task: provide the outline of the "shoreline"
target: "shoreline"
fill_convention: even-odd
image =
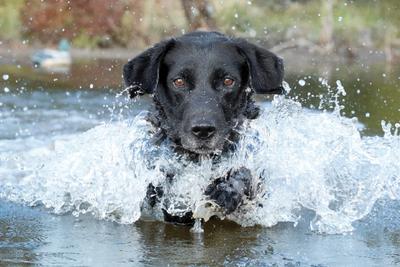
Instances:
[[[71,53],[72,59],[78,60],[87,59],[114,59],[119,60],[128,59],[139,53],[142,50],[136,49],[115,48],[105,49],[88,49],[72,48]],[[14,63],[18,61],[30,60],[30,56],[37,51],[46,47],[39,48],[31,46],[26,46],[18,47],[8,46],[4,45],[0,45],[0,64],[10,64]]]
[[[327,54],[321,53],[306,47],[294,47],[275,52],[279,56],[283,58],[291,66],[304,66],[304,63],[349,63],[361,61],[364,63],[375,63],[384,62],[390,63],[386,61],[386,57],[384,51],[380,49],[361,47],[353,50],[357,51],[349,57],[339,52],[334,52]],[[113,60],[128,60],[146,49],[113,48],[103,49],[91,49],[71,48],[71,55],[73,60],[100,60],[104,59]],[[18,64],[30,62],[30,56],[36,51],[45,48],[25,45],[9,45],[2,43],[4,44],[0,44],[0,64]],[[400,62],[400,58],[395,58],[392,63],[396,63]],[[274,51],[274,48],[266,48],[273,51]]]

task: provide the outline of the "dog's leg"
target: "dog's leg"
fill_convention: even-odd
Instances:
[[[177,215],[178,214],[172,214],[168,213],[167,209],[168,208],[163,205],[167,205],[166,203],[162,203],[163,207],[162,210],[164,218],[164,221],[177,224],[193,225],[194,223],[194,219],[192,218],[193,214],[192,211],[185,212],[181,214]],[[148,207],[154,208],[155,205],[162,202],[161,200],[164,194],[164,189],[160,186],[155,186],[151,183],[150,183],[147,188],[146,199],[146,203],[150,206]]]
[[[190,211],[183,213],[179,215],[173,215],[169,213],[168,212],[166,209],[162,209],[164,216],[164,221],[176,224],[192,225],[194,224],[193,213],[194,212]]]
[[[159,203],[164,193],[164,191],[162,187],[160,186],[155,187],[152,183],[150,183],[147,188],[146,197],[146,201],[152,209],[157,203]]]
[[[237,170],[233,171],[229,171],[227,175],[223,177],[218,178],[211,184],[207,187],[205,191],[205,195],[206,195],[223,209],[225,214],[229,214],[235,211],[243,202],[243,198],[246,197],[251,198],[251,172],[246,168],[242,167]]]
[[[238,169],[229,171],[225,176],[216,179],[206,188],[205,193],[207,196],[222,208],[225,214],[229,214],[233,212],[243,203],[244,198],[252,199],[251,186],[251,178],[252,180],[251,172],[246,168],[242,167]],[[168,213],[166,207],[162,208],[164,216],[164,221],[174,223],[192,225],[194,222],[192,210],[178,215]],[[146,195],[147,203],[152,207],[161,202],[161,199],[164,194],[164,189],[160,186],[155,187],[153,184],[149,184]]]

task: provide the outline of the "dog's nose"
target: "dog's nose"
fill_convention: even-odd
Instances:
[[[215,133],[216,129],[214,126],[210,125],[197,125],[192,127],[192,133],[197,137],[201,139],[207,139],[211,137]]]

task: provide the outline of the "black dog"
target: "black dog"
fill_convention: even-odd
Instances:
[[[274,54],[242,39],[228,37],[216,32],[195,32],[161,42],[131,60],[125,65],[123,70],[124,78],[130,97],[142,94],[153,94],[157,112],[151,120],[160,130],[160,138],[169,138],[175,145],[176,150],[196,156],[204,154],[213,155],[225,153],[234,148],[234,144],[237,140],[237,131],[245,119],[253,119],[257,117],[259,110],[252,99],[252,93],[278,94],[283,92],[282,83],[284,73],[282,60]],[[226,176],[217,178],[204,192],[228,213],[235,211],[242,201],[242,197],[251,197],[250,181],[251,177],[250,171],[244,168],[240,168],[230,172]],[[162,195],[163,189],[149,185],[148,198],[150,204],[154,205],[156,199]],[[169,221],[182,222],[188,222],[192,218],[190,213],[180,217],[172,217],[165,212],[165,219]]]

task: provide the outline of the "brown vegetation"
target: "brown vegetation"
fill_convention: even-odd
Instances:
[[[57,42],[62,38],[74,39],[81,38],[96,39],[96,44],[100,46],[113,43],[123,45],[123,40],[120,39],[120,30],[122,26],[122,19],[125,11],[130,10],[140,11],[141,7],[141,1],[132,1],[126,2],[118,0],[84,0],[76,1],[54,0],[43,1],[31,0],[27,0],[21,11],[25,35],[34,37],[44,43],[53,43]]]
[[[398,28],[400,21],[400,2],[396,0],[384,0],[380,1],[366,0],[349,1],[345,0],[238,0],[232,1],[210,0],[50,0],[43,1],[34,0],[0,0],[0,41],[26,41],[30,44],[34,43],[55,44],[62,38],[70,39],[74,47],[92,48],[119,47],[142,48],[167,37],[198,29],[215,29],[237,36],[255,39],[265,45],[279,50],[295,47],[300,47],[326,53],[336,52],[354,55],[358,50],[379,49],[384,50],[389,61],[399,56],[400,38]]]

